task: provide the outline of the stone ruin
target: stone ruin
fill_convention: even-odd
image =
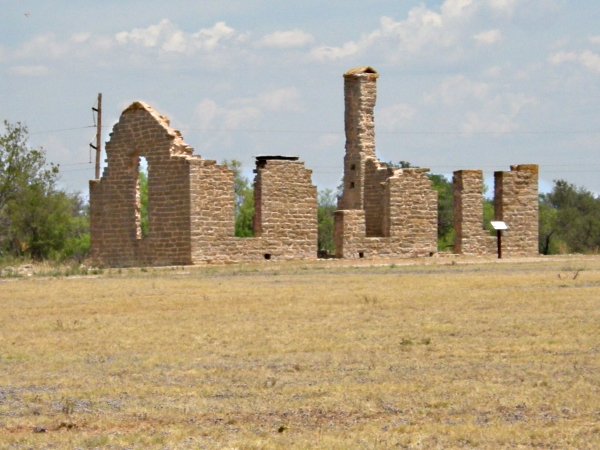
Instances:
[[[100,180],[90,180],[91,257],[97,263],[115,267],[142,265],[183,265],[207,262],[233,262],[261,260],[317,259],[317,190],[311,179],[311,173],[296,156],[256,156],[254,187],[254,238],[235,238],[234,173],[232,169],[193,154],[193,149],[184,142],[180,132],[170,127],[169,120],[143,102],[135,102],[124,110],[106,145],[107,165]],[[432,256],[437,252],[437,194],[424,168],[391,169],[376,157],[373,111],[375,105],[377,72],[369,67],[359,67],[344,74],[346,151],[344,159],[343,191],[335,215],[335,256],[340,258],[405,257]],[[495,172],[495,219],[505,221],[509,228],[503,236],[503,254],[507,256],[538,254],[538,170],[536,165],[511,166],[511,172]],[[455,252],[466,255],[496,254],[496,239],[483,229],[483,176],[481,171],[463,170],[454,173],[454,224],[456,231]],[[148,235],[142,237],[139,174],[141,157],[146,159],[148,168]]]

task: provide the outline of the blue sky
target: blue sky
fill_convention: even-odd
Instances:
[[[404,160],[446,175],[457,169],[483,169],[489,177],[494,170],[508,170],[509,164],[538,163],[543,190],[559,177],[600,193],[600,28],[600,2],[551,0],[339,1],[130,1],[106,1],[4,0],[0,15],[0,118],[28,125],[31,145],[45,147],[48,159],[62,165],[61,187],[84,192],[93,173],[88,144],[94,137],[91,111],[98,92],[103,92],[104,139],[124,108],[134,101],[145,100],[180,129],[186,142],[206,159],[239,158],[250,175],[255,154],[291,154],[300,156],[313,171],[313,180],[320,188],[333,188],[340,182],[344,150],[343,119],[343,72],[356,66],[370,65],[380,72],[375,120],[378,155],[385,161]]]

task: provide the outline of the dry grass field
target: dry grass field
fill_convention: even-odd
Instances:
[[[359,267],[335,262],[289,263],[182,268],[105,270],[102,274],[84,277],[29,277],[0,279],[0,448],[227,449],[525,448],[600,449],[600,258],[465,264],[433,258],[415,262]]]

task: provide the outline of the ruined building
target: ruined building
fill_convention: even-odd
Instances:
[[[343,194],[339,200],[338,209],[335,214],[335,255],[340,258],[358,258],[380,256],[390,257],[431,255],[437,252],[437,194],[426,174],[430,170],[421,168],[393,169],[380,162],[375,153],[375,139],[373,110],[375,105],[377,72],[369,67],[361,67],[348,71],[344,76],[346,151],[344,162]]]
[[[90,181],[90,218],[92,259],[109,266],[194,264],[199,262],[236,261],[272,259],[317,259],[317,191],[311,180],[311,172],[296,157],[268,156],[257,157],[255,185],[255,236],[251,238],[235,238],[234,189],[234,172],[227,167],[193,154],[193,149],[184,142],[179,132],[170,127],[167,119],[142,102],[136,102],[124,110],[106,145],[107,165],[101,179]],[[148,167],[148,237],[141,236],[139,169],[141,156],[146,159]]]
[[[173,265],[254,260],[317,259],[317,191],[311,180],[311,173],[297,157],[281,156],[260,156],[256,158],[254,189],[254,238],[235,238],[234,173],[227,167],[193,154],[193,149],[185,143],[179,131],[171,128],[168,120],[143,102],[135,102],[124,110],[106,145],[107,165],[100,180],[90,180],[90,220],[92,257],[95,262],[111,266],[152,265]],[[346,148],[344,160],[343,192],[335,215],[335,255],[340,258],[397,257],[430,256],[437,252],[437,194],[424,168],[392,169],[376,158],[373,109],[375,105],[377,72],[368,66],[351,70],[344,75]],[[511,166],[511,172],[495,172],[495,216],[509,225],[503,241],[503,252],[506,256],[537,254],[538,226],[537,165]],[[454,172],[455,252],[467,255],[495,254],[495,240],[483,228],[482,171],[464,170]],[[145,159],[148,169],[148,236],[142,236],[139,174],[141,157]]]
[[[513,165],[510,172],[495,171],[494,208],[494,220],[506,222],[508,230],[503,231],[502,244],[502,255],[507,256],[522,256],[538,254],[538,165]],[[466,255],[479,255],[494,254],[498,251],[496,239],[483,229],[483,174],[481,170],[463,170],[454,172],[453,178],[454,192],[454,225],[455,231],[454,252]]]

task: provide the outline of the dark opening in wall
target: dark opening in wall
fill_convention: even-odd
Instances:
[[[350,182],[349,188],[352,189],[354,189],[355,184],[354,182]]]
[[[364,252],[359,252],[359,258],[364,258]]]
[[[271,254],[267,253],[266,254],[265,252],[264,257],[266,260],[270,260],[271,258]]]
[[[355,170],[356,166],[353,164],[352,164],[350,169],[353,170]]]

